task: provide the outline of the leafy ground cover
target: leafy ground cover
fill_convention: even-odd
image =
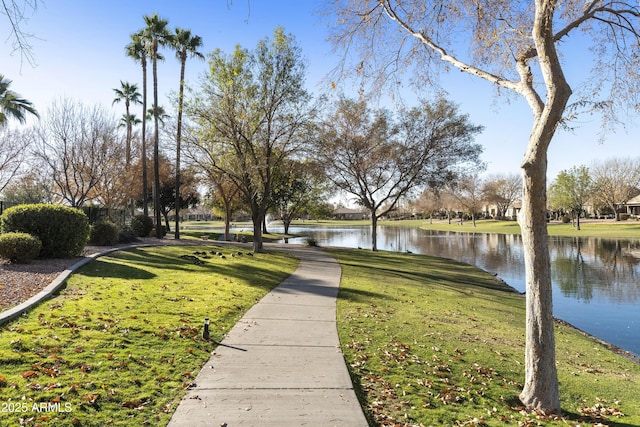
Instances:
[[[595,425],[626,426],[640,425],[640,365],[613,352],[571,327],[560,323],[556,325],[557,356],[563,416],[556,419],[525,411],[518,400],[524,378],[524,336],[525,314],[524,298],[494,277],[473,267],[448,260],[419,255],[349,250],[330,250],[342,265],[343,273],[338,303],[338,328],[344,354],[358,393],[372,425],[479,426]]]
[[[235,324],[242,314],[295,269],[297,260],[280,253],[231,256],[231,248],[208,246],[166,246],[122,251],[90,262],[71,276],[59,296],[43,303],[21,318],[4,326],[0,332],[0,426],[51,426],[166,425],[180,399],[216,345],[201,338],[203,318],[210,317],[211,339],[218,340]],[[224,252],[225,259],[211,252]]]

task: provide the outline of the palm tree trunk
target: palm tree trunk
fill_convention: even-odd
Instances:
[[[182,121],[183,98],[184,88],[184,79],[186,59],[186,55],[183,54],[181,58],[181,63],[180,82],[178,104],[177,128],[176,141],[176,168],[175,191],[175,213],[176,217],[175,222],[175,226],[174,239],[180,239],[180,227],[179,229],[180,216],[179,212],[180,206],[180,181],[181,177],[180,162],[181,139]]]
[[[142,115],[142,142],[141,146],[142,168],[142,195],[143,213],[145,217],[148,217],[148,189],[147,164],[146,141],[146,120],[147,98],[147,68],[146,59],[142,59],[143,77],[143,99],[142,106],[143,110]]]
[[[152,62],[153,66],[153,85],[154,107],[154,192],[154,210],[156,229],[156,236],[158,239],[162,238],[161,224],[160,197],[159,157],[159,132],[158,109],[157,59],[157,49],[158,45],[157,41],[154,41]]]

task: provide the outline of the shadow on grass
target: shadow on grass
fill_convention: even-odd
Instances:
[[[89,277],[106,277],[122,279],[151,279],[157,276],[156,275],[144,269],[133,267],[129,265],[122,264],[105,261],[105,260],[98,259],[92,261],[78,269],[74,274],[80,274]]]
[[[122,250],[92,261],[77,270],[75,273],[90,277],[106,277],[122,279],[151,279],[157,277],[164,270],[178,271],[188,273],[215,273],[231,279],[244,280],[252,286],[268,290],[274,289],[267,283],[279,282],[282,278],[282,272],[257,266],[253,259],[249,257],[239,258],[231,258],[229,249],[227,249],[227,258],[223,259],[216,255],[210,254],[205,258],[197,256],[202,262],[201,266],[194,264],[193,260],[180,258],[184,255],[193,255],[194,249],[203,249],[197,246],[187,246],[183,247],[176,247],[164,252],[152,251],[147,248],[137,248],[126,250]],[[161,270],[156,274],[151,270]]]
[[[340,254],[340,263],[344,266],[369,269],[374,268],[383,274],[431,285],[436,285],[460,292],[467,292],[474,289],[482,288],[512,293],[516,292],[513,288],[488,273],[478,274],[478,267],[448,259],[433,257],[425,255],[414,255],[383,251],[371,252],[373,251],[334,250]],[[408,258],[417,267],[411,271],[406,269]]]

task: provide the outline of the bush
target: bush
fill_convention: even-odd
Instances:
[[[38,238],[42,243],[42,248],[40,254],[40,258],[59,258],[76,256],[80,255],[89,238],[90,228],[88,218],[81,210],[61,205],[45,204],[26,204],[11,207],[5,210],[0,218],[0,229],[3,233],[16,232],[28,233]]]
[[[130,226],[125,225],[125,226],[121,228],[118,237],[118,242],[121,243],[129,243],[137,241],[136,235],[135,234],[133,230]]]
[[[103,221],[95,224],[91,227],[90,243],[100,246],[105,246],[114,245],[118,243],[119,239],[119,234],[120,230],[118,226],[112,222],[108,221]]]
[[[40,253],[42,246],[42,242],[36,237],[26,233],[12,232],[8,233],[0,234],[0,258],[8,259],[12,262],[25,263],[35,259]]]
[[[566,215],[565,214],[562,218],[562,223],[566,224],[571,222],[571,220],[570,216]]]
[[[131,219],[131,228],[133,232],[136,237],[148,237],[153,229],[153,222],[151,218],[147,216],[143,215],[138,215]]]
[[[160,232],[160,236],[162,237],[166,236],[167,232],[166,227],[163,225],[161,225]],[[154,226],[151,231],[151,235],[152,237],[156,237],[156,230]]]
[[[619,217],[621,221],[625,221],[629,219],[630,215],[626,213],[621,213],[620,212]]]

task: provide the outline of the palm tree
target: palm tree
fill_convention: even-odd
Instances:
[[[131,35],[132,41],[125,48],[126,54],[141,64],[143,75],[142,115],[145,115],[147,108],[147,64],[148,52],[145,41],[143,32],[140,31]],[[148,200],[147,189],[147,174],[146,161],[147,157],[146,150],[146,120],[142,120],[142,141],[141,145],[142,169],[142,178],[143,212],[144,216],[148,216],[148,207],[146,201]]]
[[[176,202],[175,203],[175,230],[174,239],[180,239],[179,218],[180,194],[180,160],[182,121],[183,100],[184,88],[184,80],[186,60],[189,55],[193,58],[204,59],[204,55],[197,50],[203,45],[201,37],[196,35],[192,36],[190,30],[176,28],[173,42],[173,46],[176,51],[176,55],[181,64],[177,119],[176,146],[176,168],[175,191]]]
[[[17,93],[8,89],[12,82],[10,79],[5,79],[4,75],[0,74],[0,127],[5,125],[10,117],[17,119],[20,123],[24,123],[26,120],[26,113],[30,113],[38,117],[40,117],[30,101],[20,97]]]
[[[165,122],[165,120],[170,118],[169,114],[167,114],[165,108],[160,105],[155,108],[148,108],[146,116],[146,120],[154,120],[157,115],[158,122],[160,126],[164,128]],[[154,111],[158,113],[154,115]]]
[[[122,87],[113,89],[116,96],[113,101],[112,105],[124,100],[126,113],[123,117],[126,119],[136,117],[130,113],[130,107],[131,103],[135,104],[139,104],[141,103],[140,99],[141,95],[138,91],[137,85],[126,82],[120,81]],[[127,122],[126,151],[126,167],[130,167],[131,157],[132,122]]]
[[[159,129],[157,109],[158,103],[158,97],[157,60],[159,59],[158,50],[159,46],[163,46],[171,43],[172,35],[167,26],[169,21],[159,18],[158,13],[148,16],[143,16],[147,26],[142,30],[149,47],[148,52],[152,62],[153,77],[154,115],[154,207],[156,230],[156,238],[162,238],[161,225],[161,214],[159,197],[160,193],[159,162]]]

